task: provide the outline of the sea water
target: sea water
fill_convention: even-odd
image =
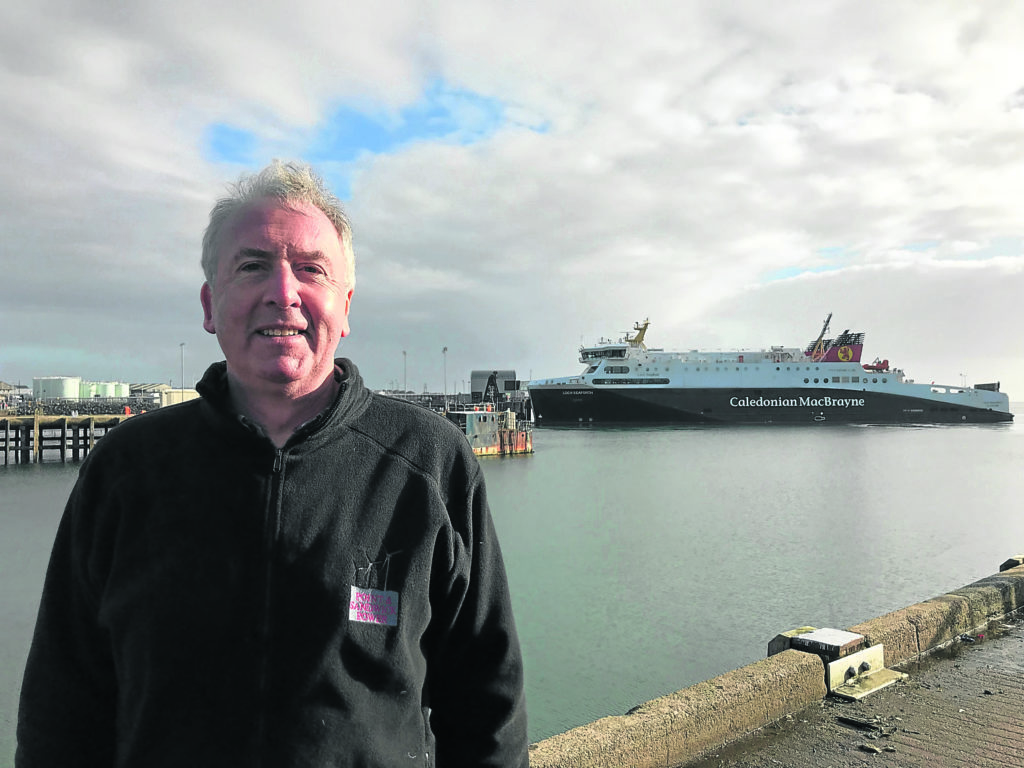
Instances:
[[[629,708],[766,656],[767,642],[776,634],[803,625],[842,628],[945,592],[996,572],[1001,561],[1024,552],[1024,422],[1007,424],[928,427],[673,427],[634,429],[544,428],[534,431],[535,455],[482,460],[491,506],[504,553],[526,668],[531,741]],[[0,766],[12,764],[18,692],[52,537],[78,469],[75,464],[0,465]]]
[[[766,657],[767,642],[777,634],[803,625],[843,628],[946,592],[997,572],[1000,563],[1024,550],[1024,423],[981,426],[929,427],[766,427],[623,429],[539,429],[534,434],[535,455],[483,462],[493,512],[504,552],[526,666],[531,739],[536,740],[607,715],[622,714],[639,703]]]

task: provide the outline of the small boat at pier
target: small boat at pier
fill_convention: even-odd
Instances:
[[[495,410],[492,404],[487,403],[461,410],[447,411],[445,415],[451,421],[458,425],[464,432],[474,453],[478,456],[500,456],[532,453],[532,426],[528,420],[520,417],[511,409],[501,411]]]

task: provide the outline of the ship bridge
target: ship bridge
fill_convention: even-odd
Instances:
[[[591,364],[602,359],[624,359],[627,355],[628,346],[624,345],[610,344],[609,345],[581,348],[580,353],[580,362],[584,364]]]
[[[602,359],[624,359],[630,356],[629,349],[636,349],[644,352],[648,351],[643,341],[649,324],[649,319],[641,323],[635,323],[633,336],[627,332],[616,343],[606,339],[601,339],[596,346],[580,348],[580,363],[592,366],[599,365]]]

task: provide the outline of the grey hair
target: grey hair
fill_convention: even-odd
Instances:
[[[265,198],[274,198],[288,205],[306,203],[319,209],[331,222],[336,230],[347,262],[345,280],[349,291],[355,286],[355,260],[350,223],[340,201],[326,186],[323,180],[308,164],[291,161],[282,162],[276,159],[256,174],[244,174],[236,183],[228,186],[229,194],[216,202],[210,213],[209,223],[203,235],[201,263],[206,280],[212,287],[216,276],[218,256],[217,250],[223,226],[236,212],[251,202]]]

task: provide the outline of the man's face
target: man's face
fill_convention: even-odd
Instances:
[[[334,372],[333,356],[339,340],[349,332],[347,317],[352,293],[346,284],[347,261],[334,226],[320,210],[305,203],[287,208],[279,201],[269,198],[247,204],[226,222],[219,244],[215,285],[204,284],[201,291],[205,330],[216,335],[227,360],[230,379],[253,394],[284,389],[293,398],[315,391]]]

